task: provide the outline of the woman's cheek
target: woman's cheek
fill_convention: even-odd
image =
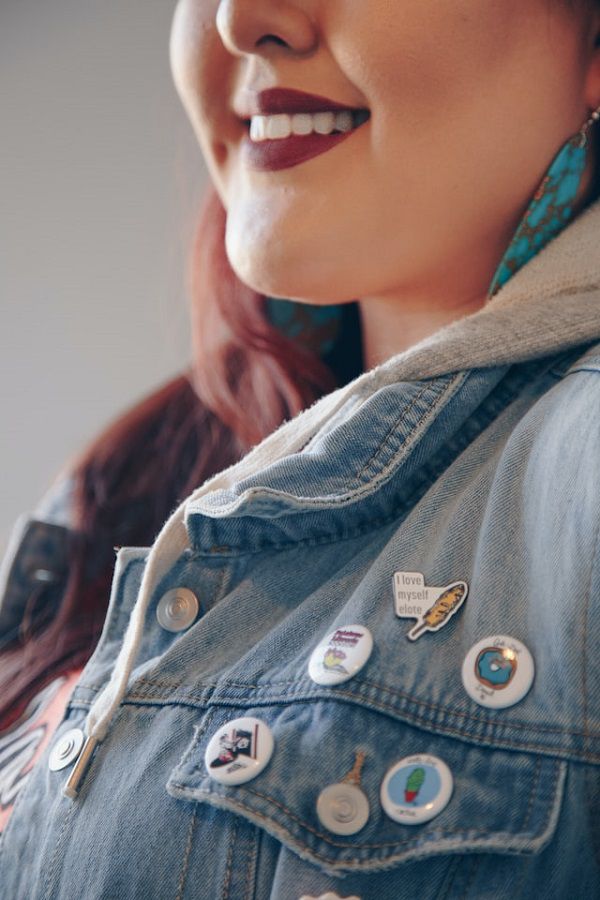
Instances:
[[[196,6],[187,0],[183,0],[176,9],[173,19],[170,40],[170,63],[175,86],[188,115],[196,131],[223,126],[229,106],[230,82],[234,60],[224,47],[215,24],[216,0]]]

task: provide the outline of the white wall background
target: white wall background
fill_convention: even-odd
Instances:
[[[170,24],[175,3],[161,0],[0,0],[0,554],[4,549],[17,514],[30,511],[69,456],[95,435],[109,419],[184,367],[190,355],[185,269],[193,223],[207,176],[201,154],[171,81],[168,54]]]

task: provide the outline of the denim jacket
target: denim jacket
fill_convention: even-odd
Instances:
[[[122,547],[117,556],[109,607],[100,641],[76,685],[53,743],[79,728],[93,748],[73,797],[62,792],[80,757],[56,771],[49,767],[52,745],[38,761],[0,840],[0,894],[4,900],[127,898],[238,900],[487,898],[494,900],[600,896],[600,669],[594,655],[600,629],[600,260],[593,255],[600,236],[600,206],[597,202],[516,275],[483,311],[459,321],[328,396],[275,432],[240,462],[207,482],[174,513],[152,547]],[[497,709],[481,704],[464,688],[463,662],[480,641],[508,635],[529,650],[535,666],[534,680],[523,696]],[[452,792],[435,816],[419,823],[393,818],[384,801],[386,775],[400,760],[442,760],[452,777]],[[229,723],[244,716],[257,719],[273,738],[273,753],[255,778],[227,784],[210,769],[210,748]],[[426,586],[468,585],[466,599],[439,628],[408,639],[415,621],[398,615],[395,573],[420,573]],[[373,648],[353,676],[331,684],[311,676],[310,661],[326,635],[367,627]],[[366,821],[356,833],[342,834],[317,808],[324,788],[352,782],[367,800]],[[164,627],[164,597],[184,587],[199,601],[193,620],[176,632]],[[18,540],[0,611],[1,627],[18,618]],[[50,570],[58,545],[50,539],[40,552]]]

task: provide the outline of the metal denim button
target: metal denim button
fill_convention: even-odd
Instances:
[[[521,641],[506,635],[493,635],[478,642],[468,652],[462,665],[462,678],[465,689],[471,698],[482,706],[494,709],[499,709],[511,706],[523,699],[530,689],[534,678],[535,666],[530,652]]]
[[[163,629],[173,632],[178,632],[186,629],[194,622],[198,615],[199,609],[199,602],[193,591],[188,588],[180,587],[165,592],[157,607],[156,613],[157,619]]]
[[[309,662],[308,670],[311,680],[320,685],[332,685],[341,683],[350,679],[365,665],[371,654],[373,646],[373,640],[369,629],[362,625],[349,625],[338,628],[325,637],[312,653]]]
[[[205,751],[205,766],[211,778],[225,785],[237,785],[250,781],[260,774],[269,762],[274,748],[274,741],[270,728],[262,720],[252,717],[240,717],[224,724],[212,737]]]
[[[425,754],[417,754],[400,760],[388,770],[381,785],[380,794],[381,805],[388,816],[395,821],[408,825],[417,825],[428,821],[437,815],[448,805],[453,789],[453,777],[447,765],[439,758]]]
[[[343,835],[351,835],[356,833],[364,827],[369,817],[369,800],[360,788],[352,784],[340,782],[326,787],[320,794],[317,801],[317,814],[322,825],[334,834]]]
[[[48,765],[50,770],[57,771],[62,769],[69,765],[78,757],[84,742],[84,734],[82,730],[78,728],[74,728],[63,734],[53,747],[49,757]]]

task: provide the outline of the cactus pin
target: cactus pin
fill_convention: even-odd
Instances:
[[[425,780],[425,771],[421,766],[412,770],[407,779],[404,791],[404,797],[406,803],[414,802],[416,799]]]
[[[457,581],[442,587],[425,586],[423,573],[415,572],[395,572],[394,580],[395,611],[398,618],[412,618],[418,620],[407,634],[407,638],[413,642],[425,632],[436,632],[446,625],[451,618],[461,607],[467,597],[469,587],[465,581]]]

